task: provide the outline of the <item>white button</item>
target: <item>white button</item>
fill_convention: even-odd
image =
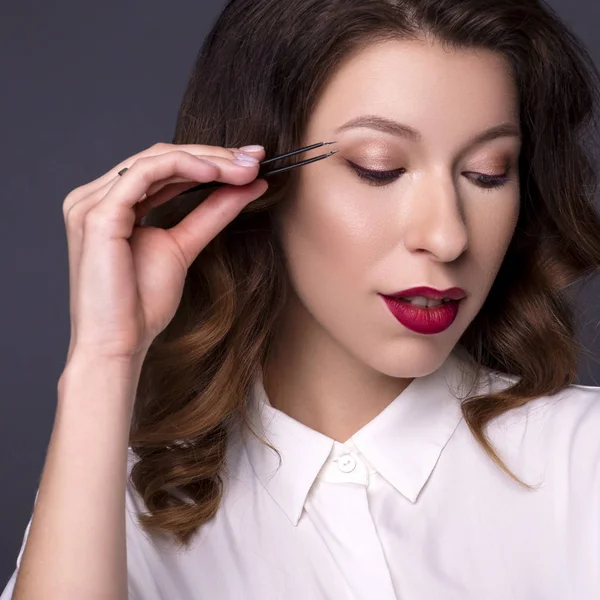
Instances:
[[[356,466],[356,461],[354,457],[348,454],[346,454],[339,457],[338,462],[339,469],[343,472],[346,473],[352,472]]]

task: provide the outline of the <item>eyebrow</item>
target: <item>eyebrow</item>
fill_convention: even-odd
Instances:
[[[413,141],[419,141],[422,137],[420,133],[414,129],[408,126],[391,119],[377,115],[361,115],[350,120],[336,129],[335,133],[350,129],[359,128],[368,128],[387,133]],[[520,128],[513,123],[505,122],[490,128],[477,135],[468,143],[467,147],[474,146],[501,137],[521,137]]]

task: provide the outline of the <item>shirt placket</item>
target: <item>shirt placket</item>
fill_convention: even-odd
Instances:
[[[336,442],[331,454],[319,474],[306,502],[305,509],[318,530],[348,586],[355,600],[397,600],[383,550],[370,512],[367,491],[370,476],[374,471],[351,443],[341,444]]]

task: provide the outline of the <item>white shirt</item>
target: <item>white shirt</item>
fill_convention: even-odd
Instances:
[[[478,446],[460,413],[459,402],[451,390],[459,388],[462,359],[453,353],[439,370],[426,377],[416,379],[384,410],[343,445],[305,426],[270,405],[260,381],[256,380],[251,397],[252,421],[282,454],[281,469],[276,455],[251,434],[232,436],[228,453],[228,471],[222,503],[216,516],[201,529],[190,551],[178,551],[164,539],[152,539],[136,524],[135,512],[143,506],[132,486],[127,491],[127,537],[129,596],[131,600],[598,600],[600,596],[600,387],[572,386],[555,396],[539,398],[496,419],[487,431],[491,440],[515,475],[540,488],[529,492],[504,474]],[[481,390],[503,389],[512,379],[487,371]],[[0,599],[10,600],[16,571]]]

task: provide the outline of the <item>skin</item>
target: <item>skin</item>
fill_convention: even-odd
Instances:
[[[274,353],[264,372],[265,388],[272,404],[306,425],[342,443],[383,410],[416,377],[427,375],[441,366],[483,304],[501,264],[515,228],[519,210],[518,158],[520,149],[518,95],[508,67],[501,56],[486,50],[449,50],[432,40],[399,40],[375,44],[346,59],[329,82],[311,116],[305,135],[305,144],[336,140],[337,155],[298,170],[298,193],[278,207],[277,225],[284,251],[292,293],[277,332]],[[378,293],[390,293],[421,285],[442,289],[458,286],[467,292],[454,323],[446,331],[433,335],[418,334],[405,328],[393,316]],[[342,124],[362,115],[376,115],[402,123],[419,132],[418,139],[364,127],[336,131]],[[375,170],[406,170],[385,186],[374,186],[359,177],[347,161]],[[510,124],[516,132],[474,145],[472,140],[487,129],[504,124]],[[508,175],[505,184],[492,190],[480,186],[481,176]]]

